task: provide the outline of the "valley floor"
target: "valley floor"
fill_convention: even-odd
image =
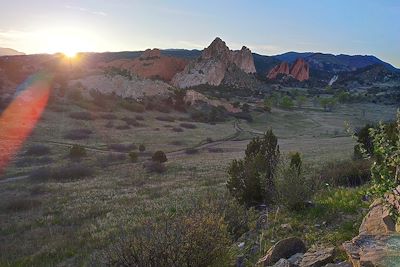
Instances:
[[[113,113],[117,116],[114,125],[122,124],[121,118],[142,115],[145,126],[122,130],[105,128],[108,121],[100,118],[87,121],[72,119],[67,114],[82,110],[76,106],[67,107],[69,111],[57,112],[47,109],[23,148],[0,179],[0,266],[72,266],[83,265],[93,261],[99,251],[108,246],[111,239],[119,233],[133,228],[142,219],[191,201],[193,197],[226,193],[227,165],[233,159],[242,158],[249,139],[271,128],[278,137],[282,153],[298,151],[303,155],[306,164],[317,166],[336,159],[350,158],[353,152],[354,140],[346,133],[345,124],[346,120],[352,127],[360,127],[367,123],[394,118],[396,107],[367,104],[339,105],[332,113],[307,107],[291,110],[272,109],[272,113],[252,112],[254,122],[232,120],[214,125],[195,122],[196,128],[177,132],[173,130],[183,122],[177,119],[188,116],[182,113],[167,114],[175,120],[163,121],[156,118],[166,114],[155,112],[135,113],[121,110]],[[87,156],[82,162],[94,169],[94,176],[79,180],[58,182],[32,179],[28,174],[41,167],[54,167],[66,165],[70,161],[67,156],[69,146],[75,143],[81,144],[87,148]],[[146,145],[146,152],[139,153],[139,163],[130,163],[126,152],[113,152],[126,156],[110,161],[110,144],[127,144]],[[147,173],[142,164],[156,149],[167,152],[167,171],[162,174]],[[28,156],[23,152],[32,145],[40,143],[51,148],[46,163],[42,163],[35,157]],[[80,128],[87,128],[93,131],[89,139],[74,141],[63,138],[66,132]],[[186,152],[186,148],[197,148],[199,152],[191,154]]]

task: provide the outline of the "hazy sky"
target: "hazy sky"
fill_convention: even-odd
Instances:
[[[203,49],[217,36],[225,40],[230,48],[237,49],[244,45],[261,54],[271,55],[291,51],[311,51],[352,54],[372,54],[400,68],[400,0],[249,0],[245,1],[225,0],[199,0],[195,1],[163,0],[83,0],[79,1],[49,0],[1,0],[0,8],[0,47],[10,47],[27,53],[56,52],[140,50],[147,48],[176,48]]]

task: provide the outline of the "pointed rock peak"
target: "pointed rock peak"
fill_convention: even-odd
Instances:
[[[224,44],[222,45],[226,45],[226,44],[220,37],[216,37],[213,41],[210,46]]]
[[[229,49],[224,41],[223,41],[218,37],[204,50],[202,55],[203,59],[207,59],[215,57],[220,58],[227,58],[229,53],[230,53]]]

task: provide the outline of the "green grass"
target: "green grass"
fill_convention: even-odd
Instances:
[[[52,266],[57,265],[78,266],[88,264],[96,252],[108,246],[113,237],[119,233],[121,228],[132,229],[144,218],[149,218],[166,211],[181,208],[192,201],[193,196],[221,195],[226,193],[226,168],[232,159],[243,157],[245,147],[254,134],[243,132],[235,140],[221,143],[214,147],[222,148],[222,153],[209,153],[206,147],[195,154],[168,157],[167,170],[163,175],[146,173],[141,163],[131,163],[126,159],[103,167],[98,165],[98,157],[108,155],[104,152],[87,150],[88,155],[82,162],[95,170],[93,177],[62,183],[55,181],[39,182],[28,179],[0,185],[0,204],[23,199],[36,199],[41,203],[33,208],[12,211],[0,208],[0,266]],[[80,107],[70,105],[65,117],[62,113],[47,110],[20,153],[6,171],[5,176],[28,173],[41,165],[17,167],[14,162],[24,158],[23,151],[33,143],[44,143],[51,148],[52,167],[62,166],[70,162],[67,156],[69,149],[64,143],[76,143],[106,151],[109,144],[118,143],[146,144],[146,153],[139,153],[139,160],[149,158],[153,150],[173,151],[192,147],[210,137],[215,141],[234,134],[233,121],[215,124],[196,123],[197,129],[186,129],[181,133],[175,133],[164,125],[178,126],[182,122],[165,123],[154,118],[163,114],[156,112],[146,112],[142,114],[146,126],[123,131],[104,127],[108,120],[79,121],[69,118],[68,112],[82,111]],[[271,127],[278,136],[282,153],[297,151],[302,153],[305,163],[318,166],[329,160],[350,157],[355,142],[349,137],[333,135],[333,131],[350,118],[358,119],[358,113],[353,113],[357,107],[343,107],[342,111],[327,113],[315,110],[274,111],[270,114],[254,113],[254,123],[241,122],[242,128],[264,130]],[[356,189],[331,189],[315,197],[316,207],[297,213],[280,210],[272,218],[272,227],[263,234],[263,250],[272,245],[271,240],[277,240],[290,234],[303,236],[309,245],[317,240],[338,244],[353,234],[362,215],[358,210],[363,204],[358,198],[364,188]],[[94,133],[89,140],[72,142],[63,138],[64,133],[69,130],[84,127],[92,129]],[[390,108],[384,112],[385,106],[366,106],[368,120],[376,119],[375,108],[385,114],[389,114]],[[116,110],[117,118],[133,117],[137,114],[124,110]],[[290,223],[294,230],[290,233],[279,228],[282,223]],[[169,113],[170,116],[179,117],[188,116],[181,113]],[[327,226],[321,227],[314,226],[325,221]],[[173,146],[172,141],[181,141]]]

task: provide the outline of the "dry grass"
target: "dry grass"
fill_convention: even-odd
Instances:
[[[172,210],[191,201],[193,196],[205,196],[209,191],[216,195],[225,193],[226,167],[232,159],[243,157],[244,149],[253,134],[243,133],[234,141],[223,142],[199,149],[199,153],[187,155],[184,150],[202,142],[206,144],[206,139],[218,140],[234,134],[233,121],[213,125],[196,122],[196,128],[177,133],[163,127],[165,123],[155,118],[162,115],[158,112],[146,112],[140,115],[146,122],[146,126],[124,130],[109,129],[104,127],[105,121],[101,119],[87,121],[72,119],[66,113],[46,110],[43,121],[38,124],[32,135],[21,151],[38,141],[50,147],[54,163],[52,167],[68,166],[69,160],[66,156],[72,143],[77,143],[96,150],[87,149],[88,154],[83,163],[94,168],[94,175],[74,180],[57,181],[52,179],[33,183],[28,180],[1,184],[0,189],[0,203],[7,203],[16,208],[0,208],[0,266],[81,266],[89,263],[95,252],[108,246],[110,238],[119,233],[121,226],[127,230],[135,228],[138,222],[166,210]],[[329,113],[303,110],[290,112],[273,110],[272,114],[253,113],[254,123],[240,122],[243,129],[257,129],[263,131],[272,127],[278,136],[282,152],[301,151],[305,162],[318,165],[329,160],[350,157],[354,141],[349,137],[334,134],[334,130],[343,127],[345,119],[353,123],[360,118],[355,112],[356,107],[345,107],[340,111]],[[109,145],[114,144],[133,144],[145,144],[146,152],[140,154],[139,160],[148,159],[155,150],[162,150],[168,152],[182,150],[182,152],[169,154],[165,172],[161,174],[147,172],[142,163],[131,163],[127,159],[109,155]],[[67,142],[63,136],[69,131],[82,128],[94,131],[88,139]],[[22,172],[28,173],[39,166],[21,168],[12,163],[6,171],[6,177]],[[373,109],[385,109],[380,106],[367,106],[367,119],[357,122],[356,126],[370,119],[378,119]],[[130,115],[130,111],[119,110],[114,112],[116,117],[123,118]],[[80,108],[71,105],[69,112],[80,112]],[[180,122],[167,122],[174,127],[179,127]],[[174,118],[182,117],[182,114],[170,113]],[[28,204],[32,200],[38,200],[35,205]],[[24,156],[18,155],[16,161]],[[99,164],[105,160],[107,164]]]

